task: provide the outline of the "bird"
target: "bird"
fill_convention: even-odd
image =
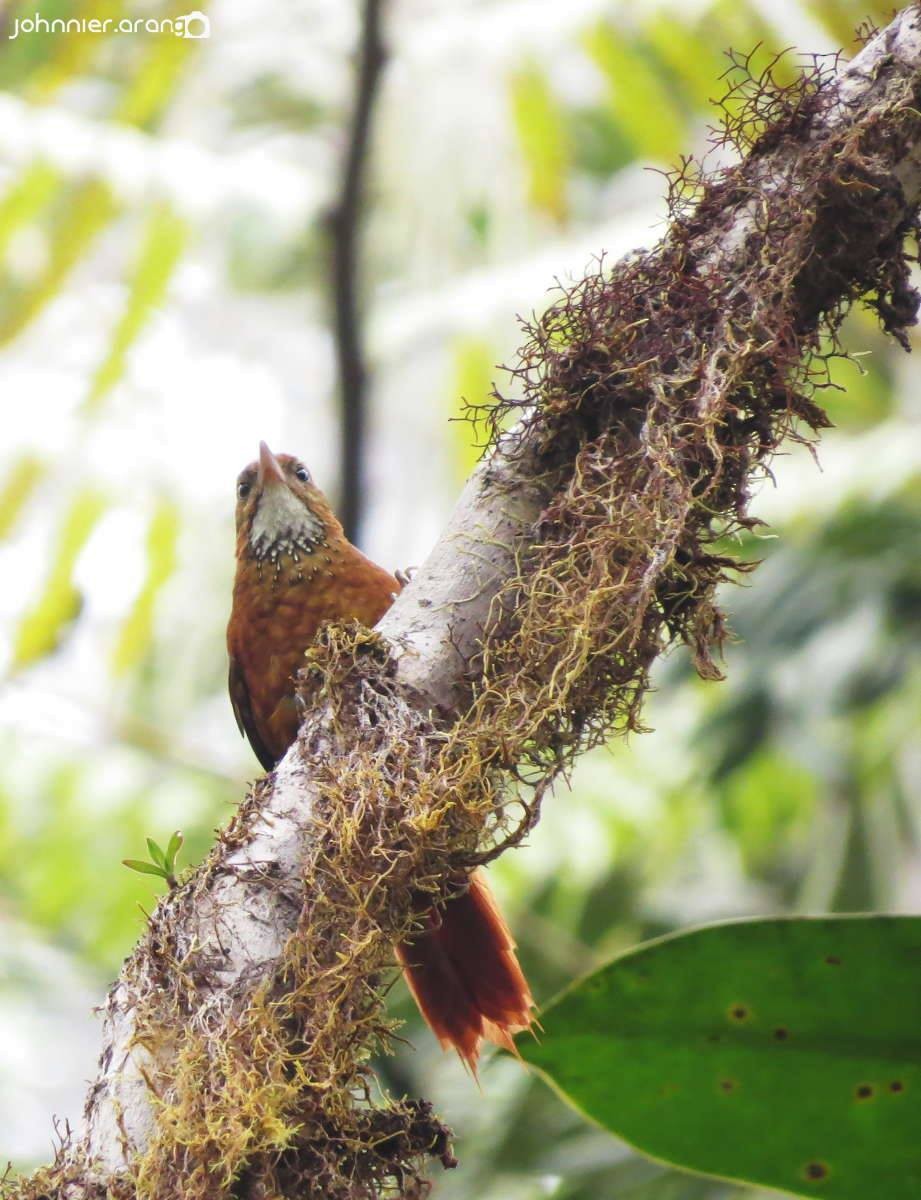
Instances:
[[[258,458],[239,474],[236,485],[236,567],[227,637],[230,699],[237,724],[265,771],[273,770],[297,736],[301,714],[296,691],[296,676],[309,646],[323,623],[353,620],[372,628],[392,604],[405,582],[366,557],[346,536],[329,503],[303,462],[290,454],[275,454],[261,441]],[[516,1053],[513,1034],[532,1027],[534,1001],[516,955],[516,945],[481,869],[472,874],[466,890],[420,915],[421,927],[395,947],[396,956],[421,1014],[444,1049],[454,1048],[475,1077],[484,1039]]]

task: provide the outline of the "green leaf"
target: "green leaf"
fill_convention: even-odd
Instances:
[[[80,611],[80,597],[73,584],[72,577],[76,561],[105,509],[105,499],[94,489],[84,489],[77,494],[66,513],[61,525],[52,557],[52,564],[41,593],[36,602],[21,618],[14,641],[12,666],[16,669],[25,666],[53,652],[63,639],[66,628]]]
[[[186,242],[187,226],[168,205],[158,205],[152,214],[130,285],[127,305],[116,327],[106,356],[95,372],[85,404],[89,411],[98,410],[102,401],[124,372],[128,352],[163,299]]]
[[[166,873],[162,868],[152,863],[143,860],[127,859],[122,860],[123,865],[136,872],[146,874],[154,875],[166,879]]]
[[[152,861],[159,866],[165,871],[167,867],[165,854],[156,842],[151,837],[147,837],[145,840]]]
[[[177,829],[172,835],[169,841],[166,852],[166,864],[169,870],[173,871],[178,853],[182,846],[184,839],[183,833]]]
[[[565,119],[561,105],[551,88],[545,72],[536,65],[532,64],[515,73],[510,81],[510,91],[512,114],[528,176],[529,197],[533,206],[561,222],[567,213],[566,187],[570,153]]]
[[[574,1107],[651,1156],[689,1170],[831,1200],[917,1200],[921,1185],[921,917],[858,916],[839,918],[786,918],[720,924],[659,940],[638,948],[577,983],[543,1013],[540,1040],[519,1037],[520,1051]]]

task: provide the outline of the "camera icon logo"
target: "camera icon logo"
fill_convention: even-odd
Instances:
[[[187,39],[208,39],[211,33],[210,18],[200,10],[195,10],[176,18],[175,27],[176,34]]]

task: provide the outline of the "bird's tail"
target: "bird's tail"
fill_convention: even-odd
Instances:
[[[533,999],[515,953],[515,944],[482,872],[476,872],[466,892],[450,901],[439,914],[431,913],[431,926],[403,942],[396,951],[409,987],[422,1014],[443,1047],[453,1047],[475,1076],[481,1043],[485,1038],[515,1053],[512,1034],[531,1026]]]

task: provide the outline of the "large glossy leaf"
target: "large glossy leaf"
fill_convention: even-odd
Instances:
[[[921,917],[865,917],[772,919],[729,923],[691,931],[642,946],[577,983],[543,1013],[540,1040],[520,1037],[519,1050],[576,1107],[647,1154],[683,1168],[831,1200],[916,1200],[921,1188]]]

